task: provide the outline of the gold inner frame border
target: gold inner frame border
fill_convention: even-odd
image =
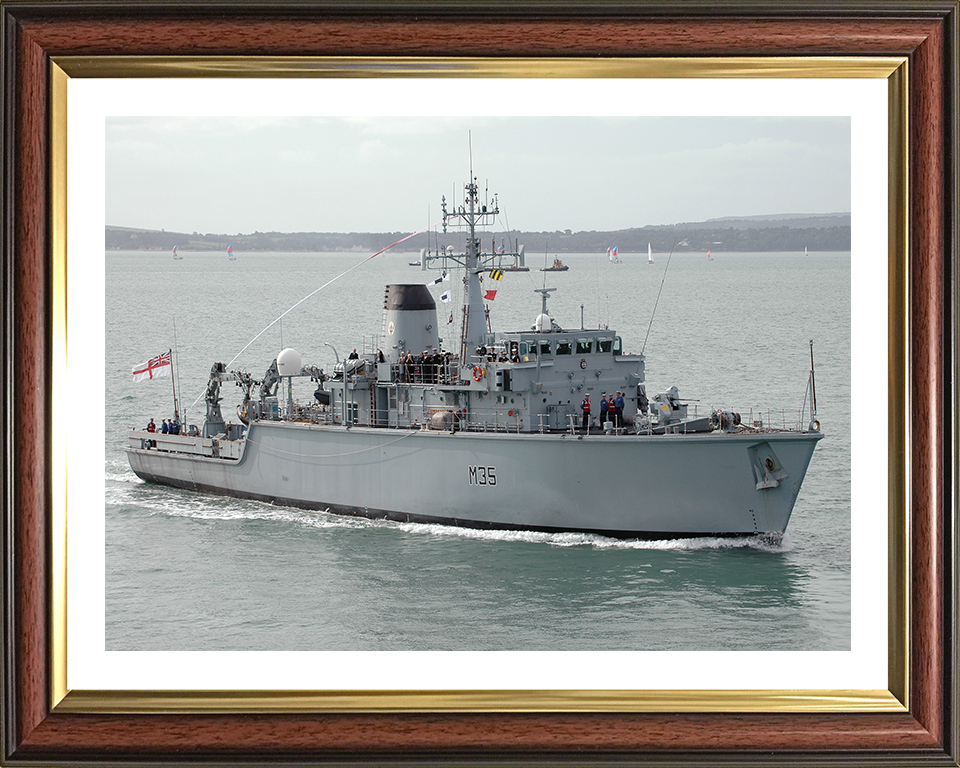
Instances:
[[[50,703],[56,713],[398,713],[595,713],[599,712],[662,713],[782,713],[905,712],[909,710],[909,522],[908,497],[909,332],[908,125],[908,60],[904,57],[773,57],[561,59],[386,57],[282,57],[70,56],[50,59],[50,126],[49,212],[53,374],[51,462]],[[703,78],[707,79],[834,78],[885,79],[888,84],[888,304],[889,322],[888,371],[889,400],[888,425],[888,690],[513,690],[213,691],[69,690],[67,683],[67,481],[66,436],[70,408],[65,383],[67,354],[67,92],[70,78],[162,78]]]

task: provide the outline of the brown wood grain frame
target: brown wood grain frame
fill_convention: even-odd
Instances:
[[[958,0],[845,2],[661,2],[529,3],[478,0],[468,3],[167,2],[129,3],[87,0],[0,1],[2,108],[2,355],[3,513],[2,734],[0,761],[7,765],[286,764],[895,765],[958,766],[957,588],[957,172]],[[907,669],[909,707],[904,711],[824,714],[742,713],[583,713],[213,714],[103,714],[62,712],[51,706],[50,530],[51,526],[51,273],[50,160],[51,62],[59,56],[145,56],[607,57],[906,56],[909,70],[906,298],[908,389],[913,395],[906,445],[909,568]]]

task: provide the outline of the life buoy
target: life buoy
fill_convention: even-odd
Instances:
[[[474,366],[472,372],[473,378],[476,382],[480,382],[483,377],[483,369],[479,366]]]

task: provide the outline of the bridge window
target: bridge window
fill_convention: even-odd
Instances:
[[[548,341],[539,341],[540,353],[541,356],[551,356],[551,343]]]
[[[567,341],[557,342],[556,353],[558,355],[568,355],[572,354],[572,342]]]
[[[598,339],[598,352],[603,353],[609,353],[611,352],[613,340],[609,338],[604,339]]]
[[[591,348],[592,344],[590,339],[577,339],[576,353],[579,355],[591,353]]]

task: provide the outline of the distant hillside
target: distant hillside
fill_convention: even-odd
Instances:
[[[851,240],[850,214],[817,215],[786,214],[777,216],[730,218],[673,225],[648,226],[612,231],[501,232],[480,234],[486,248],[500,243],[501,238],[524,244],[529,255],[548,250],[552,253],[603,253],[608,247],[617,246],[621,253],[646,252],[648,242],[655,251],[741,251],[849,251]],[[108,225],[105,229],[105,246],[107,250],[171,251],[175,245],[181,251],[225,251],[229,245],[239,252],[371,252],[385,248],[408,234],[403,232],[375,233],[299,233],[257,232],[239,235],[188,233],[146,230]],[[417,251],[428,244],[425,233],[403,244],[402,250]],[[439,245],[458,244],[458,233],[452,232],[439,238]],[[437,237],[431,232],[430,243],[436,247]]]
[[[849,213],[832,213],[819,215],[799,214],[787,214],[743,217],[726,217],[708,220],[704,222],[688,223],[676,225],[690,229],[699,229],[719,227],[741,229],[766,228],[827,228],[837,226],[851,226],[851,217]]]

